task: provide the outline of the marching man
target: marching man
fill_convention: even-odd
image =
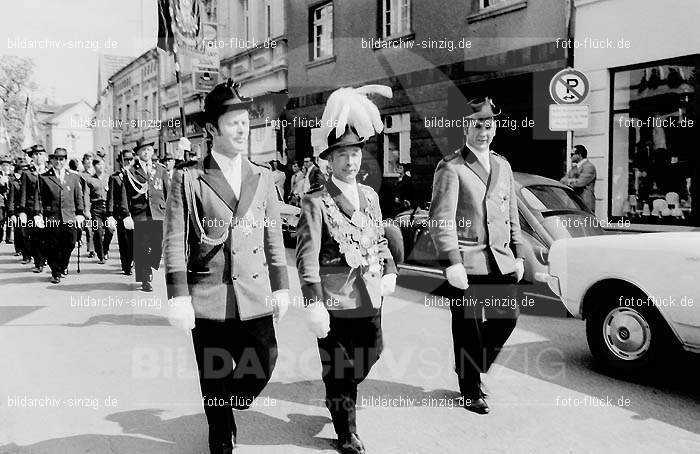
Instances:
[[[468,104],[472,111],[465,129],[466,145],[440,161],[435,172],[430,210],[430,232],[438,252],[446,264],[445,274],[449,284],[463,292],[464,298],[455,299],[451,305],[452,330],[456,368],[460,391],[466,409],[482,415],[489,412],[481,385],[480,373],[486,373],[515,327],[519,311],[516,299],[516,284],[522,279],[524,272],[523,249],[513,174],[508,161],[490,150],[490,145],[496,133],[492,100],[487,98]],[[484,301],[506,301],[503,306],[485,305]],[[476,301],[476,304],[467,304],[463,301]]]
[[[169,310],[168,317],[172,325],[191,330],[205,412],[209,427],[209,449],[212,454],[232,452],[237,434],[233,409],[248,409],[269,381],[277,359],[277,343],[273,321],[279,321],[288,308],[289,300],[287,266],[274,180],[271,170],[248,161],[249,109],[253,101],[240,96],[231,78],[226,83],[217,85],[205,98],[205,128],[212,138],[212,151],[201,160],[192,160],[174,172],[166,216],[164,249]],[[190,149],[186,142],[179,148]]]
[[[153,290],[151,282],[153,270],[159,268],[162,255],[163,227],[168,191],[169,180],[166,168],[162,164],[152,161],[154,151],[153,142],[139,141],[135,149],[138,158],[130,169],[125,167],[122,196],[127,202],[130,216],[124,218],[123,223],[126,229],[133,229],[133,257],[136,281],[141,282],[143,291],[149,292]]]
[[[394,292],[397,271],[385,239],[378,196],[370,187],[356,183],[356,177],[362,162],[362,150],[365,140],[382,130],[382,124],[377,107],[365,97],[365,93],[376,92],[391,97],[391,89],[381,86],[368,86],[357,89],[343,87],[329,97],[322,119],[323,125],[337,125],[327,136],[328,147],[320,155],[320,159],[327,159],[333,175],[322,187],[305,195],[302,200],[300,218],[297,229],[297,264],[310,330],[317,336],[326,393],[326,405],[330,412],[340,451],[344,453],[365,453],[364,446],[357,433],[355,409],[358,385],[366,378],[382,350],[381,309],[383,296]]]
[[[67,274],[67,268],[70,260],[70,256],[75,246],[79,229],[84,225],[84,199],[80,175],[69,171],[66,167],[67,151],[63,148],[56,148],[51,158],[52,168],[39,176],[33,213],[35,225],[44,230],[44,236],[46,252],[46,258],[52,274],[51,283],[58,284],[63,275]]]

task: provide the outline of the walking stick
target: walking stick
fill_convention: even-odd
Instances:
[[[79,275],[81,271],[80,268],[80,249],[82,242],[82,233],[80,229],[79,228],[78,233],[79,235],[77,253],[77,272]]]

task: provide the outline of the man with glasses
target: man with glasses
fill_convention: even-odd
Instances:
[[[60,283],[62,277],[66,272],[77,238],[77,233],[84,223],[84,198],[80,176],[66,169],[67,150],[59,147],[55,149],[51,159],[52,168],[38,177],[37,195],[33,212],[36,225],[45,230],[45,240],[47,261],[52,273],[51,283],[56,284]]]
[[[595,212],[595,183],[597,175],[595,166],[587,159],[587,149],[582,145],[576,145],[571,155],[572,167],[560,181],[560,182],[569,186],[582,198],[588,208]]]
[[[449,284],[457,290],[451,306],[453,346],[460,391],[465,409],[481,415],[489,412],[479,374],[487,372],[515,327],[519,311],[515,287],[524,275],[524,248],[521,234],[513,174],[509,162],[489,149],[496,132],[494,105],[488,97],[468,104],[472,112],[465,120],[464,130],[466,144],[440,161],[435,172],[430,210],[430,233],[446,269],[445,274]]]

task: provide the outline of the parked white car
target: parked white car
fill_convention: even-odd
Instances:
[[[558,295],[569,312],[574,316],[586,320],[587,341],[594,358],[616,372],[630,372],[650,367],[672,348],[679,346],[690,352],[700,353],[700,232],[663,233],[612,235],[557,240],[550,248],[548,273],[541,273],[536,279],[548,282],[552,291]]]

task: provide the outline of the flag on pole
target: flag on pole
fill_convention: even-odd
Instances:
[[[38,133],[33,107],[28,96],[25,107],[25,116],[23,128],[23,140],[21,145],[21,149],[25,150],[39,143],[38,138]]]
[[[158,0],[158,47],[168,52],[185,48],[201,50],[203,45],[203,18],[202,13],[201,0]]]
[[[173,48],[172,19],[170,13],[170,0],[158,0],[158,40],[157,47],[167,52],[171,52]]]

